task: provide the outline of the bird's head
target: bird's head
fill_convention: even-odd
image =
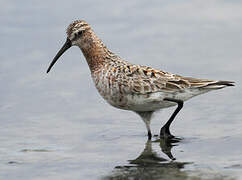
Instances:
[[[91,35],[89,34],[92,34],[92,32],[91,28],[88,23],[87,23],[83,20],[76,20],[68,26],[66,33],[67,33],[67,37],[66,41],[62,47],[56,55],[48,68],[47,73],[48,73],[59,58],[62,54],[72,46],[78,46],[81,48],[88,44],[86,41],[89,39],[84,37]]]

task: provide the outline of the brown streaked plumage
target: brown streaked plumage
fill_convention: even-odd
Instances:
[[[133,111],[140,115],[146,125],[149,139],[151,138],[150,122],[153,112],[160,109],[169,107],[178,104],[177,108],[165,125],[161,128],[160,135],[161,137],[170,138],[175,137],[171,135],[169,129],[170,125],[179,111],[183,106],[183,102],[197,95],[205,93],[209,91],[223,88],[227,86],[234,86],[233,81],[223,81],[200,79],[185,77],[145,66],[136,65],[125,61],[115,54],[110,51],[96,35],[88,24],[82,20],[77,20],[70,24],[67,29],[67,38],[66,42],[57,54],[51,63],[47,71],[47,74],[60,56],[68,49],[72,46],[78,46],[84,54],[90,69],[93,80],[98,91],[107,102],[113,106],[118,108]]]

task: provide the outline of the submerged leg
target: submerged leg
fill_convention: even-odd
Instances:
[[[168,138],[172,138],[175,137],[171,134],[169,129],[172,122],[180,110],[182,109],[183,105],[183,101],[181,100],[179,100],[171,98],[166,98],[163,100],[167,101],[174,102],[178,104],[178,106],[171,116],[170,118],[162,128],[161,127],[160,133],[160,137]]]
[[[154,111],[147,111],[145,112],[136,112],[139,116],[140,114],[140,116],[144,122],[146,126],[148,133],[148,139],[151,139],[152,137],[150,126],[150,122],[153,112]]]

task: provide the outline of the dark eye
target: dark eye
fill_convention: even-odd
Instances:
[[[83,34],[83,31],[79,31],[78,34],[79,36]]]

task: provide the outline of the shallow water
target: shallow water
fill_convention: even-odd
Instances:
[[[31,1],[1,1],[0,12],[0,20],[1,24],[0,33],[1,41],[0,50],[0,143],[0,179],[179,179],[242,179],[242,120],[241,116],[242,106],[241,80],[242,54],[241,48],[242,44],[242,3],[238,1],[198,1],[188,2],[184,0],[170,1],[140,1],[114,2],[110,0],[104,2],[98,1],[68,1],[64,2],[54,1],[49,2]],[[136,114],[110,107],[98,94],[91,80],[89,70],[83,56],[78,48],[72,48],[66,52],[48,76],[45,72],[51,60],[65,41],[65,28],[74,19],[84,19],[90,23],[97,34],[111,50],[132,63],[147,65],[167,71],[187,76],[236,81],[236,86],[213,92],[195,98],[187,102],[172,125],[172,132],[183,139],[179,142],[165,142],[154,137],[151,141],[147,141],[146,130],[144,124]],[[152,132],[156,134],[175,108],[171,108],[156,113],[152,123]]]

